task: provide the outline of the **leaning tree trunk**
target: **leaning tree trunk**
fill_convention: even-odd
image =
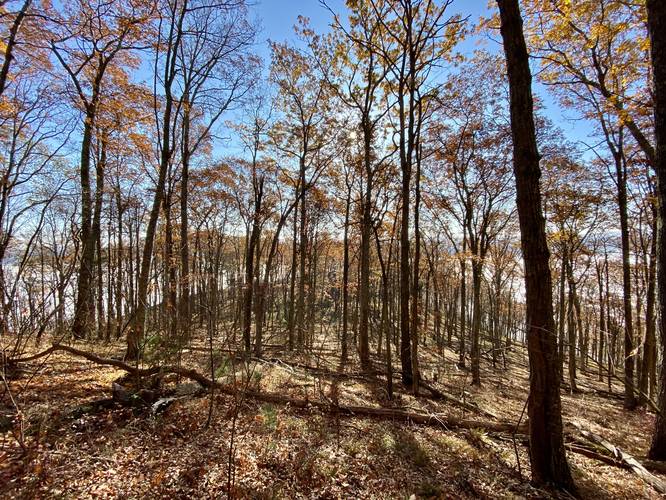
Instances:
[[[516,194],[525,271],[527,336],[530,371],[530,396],[528,401],[530,458],[533,482],[537,484],[550,483],[570,491],[575,488],[566,458],[563,437],[557,348],[553,312],[551,278],[539,180],[541,175],[539,164],[540,157],[537,146],[533,114],[533,104],[529,63],[522,27],[522,21],[518,0],[497,0],[500,12],[501,30],[506,58],[510,90],[510,113],[514,151],[513,162],[516,185]]]
[[[133,325],[127,335],[127,349],[125,357],[126,360],[138,361],[141,356],[141,345],[144,339],[145,319],[147,305],[151,263],[156,230],[160,211],[163,201],[167,173],[171,157],[170,135],[171,117],[173,105],[173,100],[169,91],[166,97],[164,109],[162,146],[159,173],[152,204],[141,257],[137,290],[136,308],[134,312]]]

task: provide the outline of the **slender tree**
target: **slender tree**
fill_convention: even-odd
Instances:
[[[539,160],[534,121],[529,61],[522,28],[522,21],[518,0],[498,0],[502,35],[510,89],[510,108],[512,135],[514,148],[513,160],[522,249],[525,271],[527,337],[530,369],[530,394],[528,403],[530,456],[533,483],[540,484],[550,483],[570,491],[575,488],[566,458],[563,437],[560,394],[560,381],[557,360],[557,347],[553,314],[551,278],[539,182],[540,174]]]

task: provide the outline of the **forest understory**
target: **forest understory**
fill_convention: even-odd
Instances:
[[[309,498],[423,498],[571,498],[565,493],[531,487],[524,409],[527,396],[527,351],[516,343],[506,353],[506,365],[493,368],[490,358],[482,360],[483,387],[472,387],[470,372],[457,366],[458,354],[446,348],[440,356],[433,345],[421,348],[424,383],[417,398],[395,378],[393,402],[387,398],[383,359],[373,358],[374,371],[365,374],[352,362],[340,373],[336,347],[324,341],[308,355],[268,346],[263,358],[244,361],[241,355],[214,348],[213,357],[205,339],[200,339],[184,350],[180,365],[215,380],[223,389],[210,391],[188,378],[165,373],[158,385],[144,377],[143,386],[152,383],[153,389],[133,394],[134,378],[118,367],[104,365],[61,350],[15,365],[16,370],[1,400],[0,497],[9,498],[222,498]],[[600,383],[596,366],[592,364],[579,372],[577,393],[562,392],[567,455],[582,498],[660,498],[658,491],[602,448],[580,437],[580,428],[601,437],[643,463],[647,451],[654,415],[645,410],[625,411],[622,407],[622,385],[614,380],[610,394],[606,377]],[[419,424],[396,415],[373,416],[349,414],[339,409],[348,407],[393,409],[430,417]],[[122,360],[123,345],[119,343],[99,347],[77,342],[75,349],[108,360]],[[302,407],[269,398],[278,395],[307,403]],[[666,480],[652,469],[656,481]],[[467,429],[454,426],[460,420]]]

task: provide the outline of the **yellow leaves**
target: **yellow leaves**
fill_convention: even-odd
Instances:
[[[16,108],[13,102],[7,99],[3,96],[4,97],[0,97],[0,117],[6,117],[13,114]]]
[[[551,90],[559,96],[563,106],[581,108],[581,116],[596,117],[599,111],[584,97],[591,91],[602,108],[616,114],[619,120],[626,123],[630,114],[637,117],[646,115],[644,107],[649,100],[644,95],[649,74],[646,53],[649,46],[641,5],[615,0],[595,0],[559,1],[527,0],[525,23],[531,53],[538,57],[542,66],[539,77],[542,81],[551,85]]]

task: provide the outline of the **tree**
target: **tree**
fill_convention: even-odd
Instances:
[[[247,8],[243,1],[234,1],[194,4],[181,50],[177,51],[177,65],[179,92],[181,173],[180,188],[180,240],[181,292],[178,315],[179,328],[182,340],[187,340],[189,336],[190,308],[190,256],[188,202],[190,168],[197,154],[210,142],[214,128],[222,116],[241,102],[257,78],[257,61],[248,49],[254,41],[256,28],[247,21]],[[251,295],[248,306],[251,311]],[[245,346],[249,351],[249,343]],[[256,164],[256,154],[253,160]]]
[[[591,262],[584,260],[590,253],[587,241],[594,230],[599,227],[598,221],[605,208],[604,195],[607,191],[599,178],[603,175],[597,162],[586,163],[582,161],[576,149],[569,145],[559,133],[555,133],[553,137],[541,140],[546,152],[542,164],[544,173],[543,194],[549,241],[560,261],[559,274],[558,326],[560,369],[564,377],[563,367],[566,347],[568,352],[568,364],[569,386],[571,391],[576,391],[577,339],[581,341],[584,334],[581,301],[579,286],[586,275]],[[582,273],[577,270],[581,262],[584,267]]]
[[[268,189],[266,185],[270,169],[270,162],[264,157],[267,144],[267,134],[271,124],[270,119],[270,110],[265,109],[264,100],[260,95],[253,104],[250,117],[250,121],[241,128],[240,134],[245,147],[250,156],[250,162],[246,166],[249,176],[247,184],[250,188],[247,203],[251,208],[247,216],[248,234],[245,257],[245,287],[243,301],[242,325],[243,331],[243,340],[246,351],[250,351],[253,300],[258,283],[258,272],[260,252],[260,239],[262,229],[271,212],[266,209],[265,193]],[[254,349],[255,355],[260,357],[262,353],[262,346],[261,329],[256,327]],[[245,208],[239,207],[242,216]]]
[[[434,177],[432,181],[433,188],[446,191],[439,197],[440,205],[451,216],[463,238],[462,246],[470,250],[472,277],[472,330],[471,359],[472,381],[473,385],[480,385],[481,290],[484,265],[490,247],[513,215],[507,204],[512,196],[510,172],[510,156],[506,123],[503,118],[501,106],[504,101],[503,89],[499,80],[489,86],[487,82],[495,78],[498,61],[482,53],[477,53],[472,61],[462,66],[460,74],[451,79],[449,93],[441,98],[439,113],[441,113],[440,126],[432,128],[436,163]],[[455,238],[451,230],[450,221],[444,221],[441,226],[455,245]],[[464,336],[466,332],[461,330],[460,335]]]
[[[528,403],[530,450],[533,483],[540,484],[552,483],[557,486],[571,491],[575,488],[566,458],[562,428],[559,373],[557,365],[557,349],[553,316],[551,278],[539,182],[540,174],[539,159],[533,115],[533,103],[528,55],[522,29],[522,21],[518,0],[498,0],[503,41],[510,89],[510,113],[514,152],[513,161],[516,186],[516,194],[525,272],[527,337],[530,369],[530,395]]]
[[[583,0],[575,2],[565,2],[530,0],[526,6],[526,15],[528,39],[534,57],[541,61],[540,79],[559,93],[564,105],[573,106],[579,98],[592,98],[600,104],[605,112],[614,114],[625,126],[650,162],[654,159],[654,147],[649,138],[650,98],[645,94],[648,87],[649,67],[644,56],[647,48],[647,36],[644,12],[639,3],[620,0]]]
[[[9,30],[5,41],[3,36],[3,42],[4,46],[2,66],[0,68],[0,99],[3,95],[6,88],[11,66],[16,57],[14,53],[20,40],[19,33],[28,15],[33,0],[25,0],[17,12],[13,16],[9,25]]]
[[[157,133],[158,174],[141,258],[136,309],[134,315],[132,328],[128,331],[126,359],[137,360],[140,356],[140,347],[144,336],[146,305],[155,236],[160,211],[164,206],[167,217],[167,236],[172,242],[169,216],[170,190],[165,190],[170,172],[180,146],[180,161],[183,167],[181,182],[181,264],[187,281],[184,287],[184,295],[189,296],[188,187],[190,163],[200,147],[210,139],[212,128],[223,113],[233,105],[245,92],[255,64],[246,58],[246,49],[253,39],[253,32],[247,20],[244,0],[178,0],[160,5],[154,64],[155,121]],[[176,314],[175,269],[168,268],[171,292],[168,298],[172,314]],[[182,320],[190,316],[185,302],[180,304]],[[171,252],[171,244],[167,244],[167,253]],[[187,332],[187,326],[183,322],[182,327]]]
[[[631,135],[649,163],[655,158],[649,131],[650,99],[645,93],[649,72],[644,55],[647,43],[642,12],[636,4],[614,0],[586,0],[574,3],[560,2],[528,2],[528,21],[529,41],[535,56],[542,64],[540,79],[556,92],[564,106],[576,108],[583,117],[594,120],[613,158],[614,166],[612,175],[617,188],[617,201],[620,218],[621,248],[623,261],[625,408],[632,409],[636,406],[633,377],[635,361],[628,220],[627,205],[626,145],[625,130]]]
[[[423,154],[422,140],[425,122],[429,112],[430,102],[436,93],[436,87],[430,78],[434,63],[449,58],[451,50],[461,36],[463,24],[459,16],[447,17],[446,13],[451,1],[438,5],[432,0],[401,0],[397,2],[386,2],[378,0],[369,0],[375,15],[381,24],[381,35],[373,48],[385,62],[391,76],[389,89],[397,102],[397,121],[394,141],[397,145],[401,173],[400,230],[400,354],[403,383],[418,392],[418,355],[420,243],[419,216],[421,165]],[[412,179],[415,183],[414,232],[415,237],[413,261],[410,266],[410,228],[412,216]]]
[[[81,223],[81,260],[78,277],[78,292],[72,329],[73,335],[78,338],[87,337],[94,322],[95,306],[93,299],[94,251],[97,235],[93,226],[93,200],[91,192],[91,152],[100,104],[103,98],[105,81],[115,60],[125,52],[133,50],[143,33],[144,26],[153,10],[151,5],[136,5],[132,2],[112,3],[98,1],[91,3],[78,0],[72,0],[71,10],[69,14],[58,19],[58,36],[49,43],[53,54],[64,70],[73,87],[73,96],[83,115],[83,132],[80,155]]]
[[[294,221],[291,280],[288,319],[289,347],[302,349],[305,338],[306,285],[310,277],[306,268],[308,240],[308,190],[314,185],[314,181],[335,156],[330,147],[337,136],[331,111],[330,89],[323,78],[310,70],[316,66],[309,56],[298,50],[285,44],[272,43],[273,57],[270,77],[279,89],[279,109],[283,115],[279,117],[272,133],[275,145],[282,153],[298,162],[298,168],[295,198],[299,201],[294,213]],[[296,294],[296,274],[298,274],[298,289]],[[302,18],[301,23],[307,22]]]
[[[656,143],[654,167],[657,177],[657,184],[659,215],[661,221],[658,238],[657,261],[658,276],[657,278],[659,311],[658,328],[662,344],[662,354],[666,354],[666,285],[666,219],[666,4],[657,0],[647,0],[648,27],[651,45],[650,52],[652,60],[654,93],[655,140]],[[662,364],[660,376],[660,387],[658,399],[658,405],[661,410],[657,415],[649,455],[652,459],[666,460],[666,416],[664,412],[666,405],[666,364]]]
[[[336,45],[333,60],[340,68],[341,75],[332,82],[337,95],[348,107],[354,110],[362,140],[362,165],[361,178],[365,184],[361,195],[360,248],[359,321],[359,353],[361,364],[364,369],[369,368],[369,350],[370,272],[371,241],[373,230],[373,208],[376,202],[375,179],[386,158],[378,157],[375,144],[379,127],[387,114],[391,111],[392,106],[384,101],[386,97],[382,90],[389,70],[385,59],[381,58],[376,49],[381,33],[381,21],[374,13],[372,5],[367,2],[350,3],[349,29],[344,28],[335,15],[335,32],[345,38]]]

